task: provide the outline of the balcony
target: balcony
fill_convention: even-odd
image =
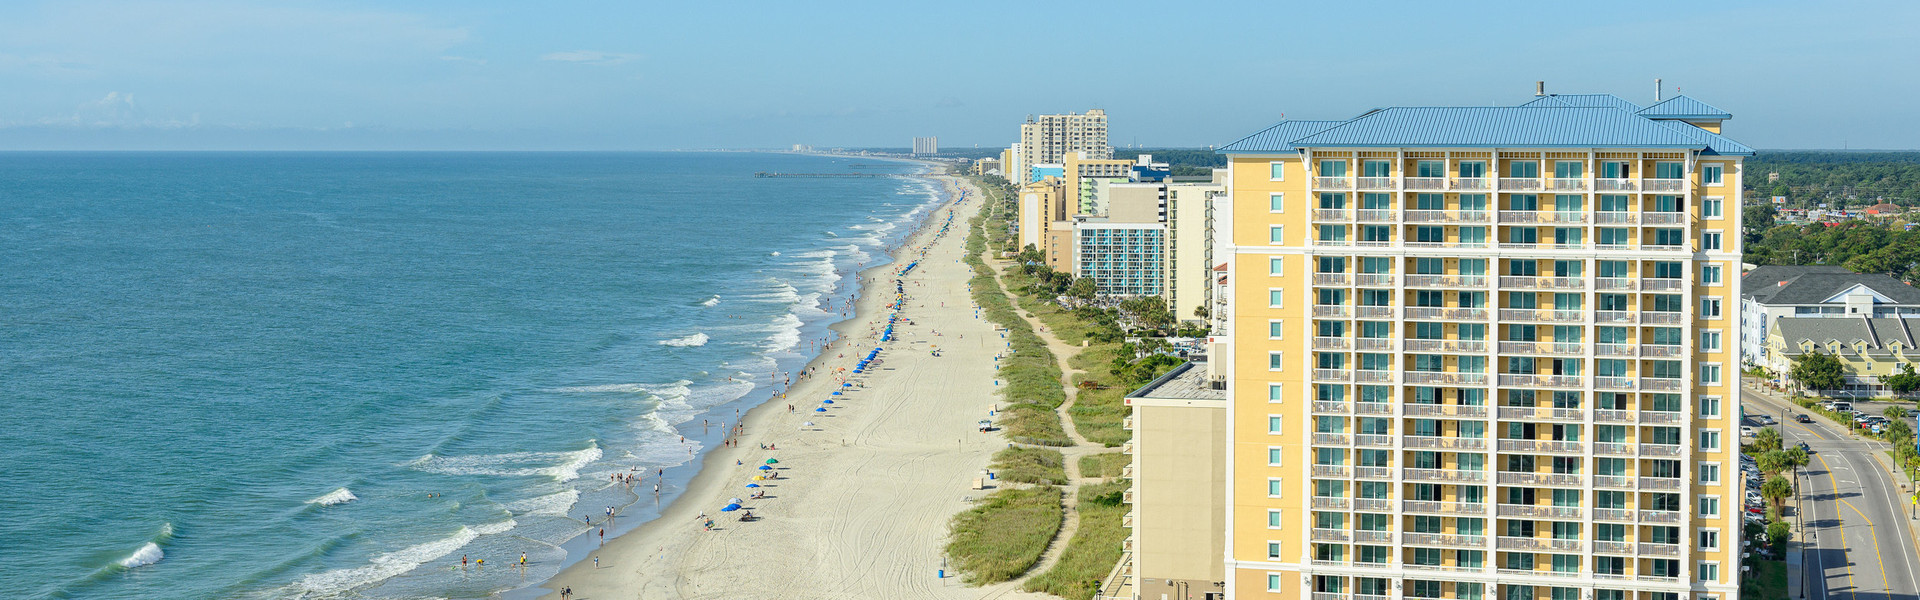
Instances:
[[[1392,500],[1372,498],[1360,498],[1354,500],[1354,506],[1356,511],[1381,512],[1388,512],[1392,510],[1393,504]]]
[[[1501,504],[1497,506],[1497,514],[1502,517],[1518,517],[1564,519],[1581,519],[1582,509],[1578,507],[1526,505]]]
[[[1499,211],[1499,222],[1503,224],[1583,224],[1588,221],[1587,214],[1583,212],[1569,211]]]
[[[1403,221],[1407,223],[1430,224],[1482,224],[1490,222],[1490,212],[1483,210],[1464,210],[1451,212],[1443,210],[1426,210],[1409,210],[1405,212]]]
[[[1470,438],[1408,435],[1403,438],[1403,444],[1404,448],[1425,449],[1474,450],[1485,450],[1487,446],[1487,440],[1483,438]]]
[[[1573,343],[1543,342],[1515,342],[1501,341],[1499,345],[1500,354],[1520,354],[1554,356],[1580,356],[1584,354],[1583,344]]]
[[[1367,434],[1354,435],[1354,444],[1356,447],[1377,448],[1391,448],[1393,445],[1393,436],[1389,435]]]
[[[1642,244],[1638,250],[1657,252],[1672,252],[1677,253],[1688,252],[1689,248],[1685,245],[1677,244],[1668,245],[1664,244]]]
[[[1639,383],[1642,390],[1647,391],[1678,391],[1682,389],[1683,380],[1679,379],[1659,379],[1642,377]]]
[[[1351,413],[1351,405],[1345,402],[1327,401],[1314,401],[1312,404],[1312,411],[1316,414],[1343,415]]]
[[[1314,273],[1312,279],[1313,284],[1317,286],[1352,286],[1352,279],[1349,274],[1341,273]]]
[[[1664,458],[1676,458],[1682,456],[1682,446],[1678,445],[1664,444],[1658,444],[1642,443],[1639,448],[1640,454],[1645,457]]]
[[[1356,530],[1353,533],[1355,543],[1392,543],[1393,539],[1393,532],[1389,531],[1361,530]]]
[[[1620,178],[1603,178],[1595,180],[1595,187],[1596,191],[1605,192],[1629,192],[1636,191],[1638,187],[1635,180]]]
[[[1375,480],[1391,480],[1393,477],[1393,468],[1387,467],[1358,466],[1354,468],[1354,478],[1358,479]]]
[[[1554,178],[1550,180],[1550,186],[1553,191],[1586,191],[1587,186],[1585,179],[1575,178]]]
[[[1501,321],[1528,323],[1578,323],[1584,321],[1585,312],[1578,310],[1524,309],[1500,309],[1499,313]]]
[[[1393,223],[1397,221],[1398,211],[1389,209],[1360,209],[1356,211],[1356,221],[1360,222],[1377,223]]]
[[[1359,402],[1354,405],[1356,414],[1367,415],[1393,415],[1395,406],[1394,404],[1386,402]]]
[[[1580,422],[1585,420],[1584,410],[1578,409],[1513,406],[1504,406],[1499,408],[1499,418],[1503,420],[1527,420],[1549,422]]]
[[[1402,502],[1403,510],[1408,513],[1436,515],[1485,515],[1488,505],[1483,503],[1446,502],[1436,501],[1410,501]]]
[[[1394,284],[1394,275],[1390,274],[1366,273],[1356,274],[1356,285],[1364,287],[1392,287]]]
[[[1641,323],[1651,325],[1680,325],[1685,323],[1686,313],[1677,311],[1671,312],[1641,311],[1640,318]]]
[[[1312,435],[1312,443],[1317,446],[1350,446],[1352,441],[1350,434],[1340,433],[1321,433],[1317,432]]]
[[[1341,305],[1317,305],[1313,307],[1313,316],[1320,318],[1351,318],[1352,312],[1352,307]]]
[[[1679,212],[1645,212],[1641,214],[1640,220],[1642,225],[1652,226],[1671,225],[1682,225],[1686,223],[1688,219],[1688,214]]]
[[[1543,181],[1538,178],[1519,178],[1503,177],[1498,179],[1500,191],[1539,191],[1543,189]]]
[[[1620,457],[1632,458],[1637,456],[1637,449],[1635,444],[1628,442],[1597,442],[1593,444],[1594,452],[1597,456]]]
[[[1594,414],[1596,423],[1611,424],[1632,424],[1637,423],[1637,418],[1634,411],[1624,410],[1600,409],[1595,409]]]
[[[1405,479],[1409,481],[1424,481],[1470,483],[1484,483],[1488,479],[1486,471],[1476,471],[1449,469],[1430,469],[1408,468],[1403,471]]]
[[[1641,346],[1641,352],[1643,357],[1652,358],[1677,358],[1685,355],[1685,347],[1680,345],[1659,345],[1649,344]]]
[[[1337,337],[1314,337],[1312,344],[1313,349],[1318,350],[1348,350],[1351,346],[1351,340],[1347,338]]]
[[[1319,382],[1345,382],[1351,380],[1351,372],[1344,369],[1314,369],[1313,374],[1313,380]]]
[[[1580,290],[1585,288],[1585,279],[1572,277],[1542,277],[1520,276],[1501,276],[1499,280],[1501,288],[1516,289]]]
[[[1406,318],[1412,320],[1442,320],[1465,321],[1485,321],[1488,316],[1488,309],[1480,308],[1451,308],[1429,307],[1406,307]]]
[[[1639,513],[1640,521],[1644,523],[1665,524],[1676,524],[1681,522],[1681,512],[1677,511],[1641,510]]]
[[[1684,291],[1687,284],[1686,280],[1678,278],[1647,278],[1641,280],[1643,291],[1652,292],[1673,292]]]
[[[1366,319],[1393,319],[1397,308],[1389,306],[1357,306],[1356,317]]]
[[[1504,550],[1545,550],[1578,552],[1582,550],[1583,544],[1578,540],[1519,537],[1500,536],[1498,540],[1498,548]]]
[[[1680,489],[1680,480],[1675,478],[1647,477],[1638,478],[1638,481],[1640,490],[1663,491],[1675,491]]]
[[[1500,374],[1499,379],[1499,385],[1505,387],[1523,387],[1553,389],[1581,389],[1584,385],[1583,376],[1555,375]]]
[[[1313,508],[1319,509],[1340,510],[1346,510],[1350,508],[1350,499],[1339,497],[1313,497],[1311,503]]]
[[[1642,187],[1645,192],[1679,192],[1685,190],[1687,180],[1683,179],[1647,178],[1642,180]]]
[[[1634,357],[1638,355],[1638,347],[1631,344],[1596,344],[1593,346],[1595,355],[1599,357]]]
[[[1635,514],[1633,510],[1627,509],[1614,509],[1598,508],[1593,511],[1593,518],[1597,521],[1620,523],[1631,523],[1635,522]]]
[[[1488,409],[1484,406],[1473,406],[1450,404],[1429,404],[1411,403],[1403,405],[1403,413],[1408,416],[1417,416],[1479,419],[1487,417]]]
[[[1459,177],[1451,180],[1451,189],[1458,191],[1487,191],[1492,189],[1492,179],[1484,177]]]
[[[1412,288],[1441,289],[1483,289],[1487,287],[1488,277],[1483,275],[1407,275],[1407,287]]]
[[[1603,554],[1631,554],[1635,551],[1632,542],[1614,541],[1593,541],[1593,552]],[[1596,573],[1596,579],[1602,576]]]
[[[1594,220],[1597,225],[1626,225],[1630,226],[1639,224],[1639,215],[1635,213],[1625,212],[1598,212],[1594,214]]]
[[[1410,339],[1403,342],[1404,350],[1410,352],[1438,352],[1461,353],[1484,353],[1487,349],[1487,342],[1479,340],[1444,340]]]
[[[1337,190],[1348,190],[1352,189],[1353,183],[1352,179],[1344,176],[1339,176],[1335,177],[1313,177],[1313,184],[1316,189]]]
[[[1595,488],[1621,490],[1633,490],[1637,487],[1633,477],[1625,476],[1600,475],[1595,477]],[[1632,516],[1629,512],[1624,518],[1631,521]]]
[[[1627,311],[1613,311],[1601,310],[1594,312],[1595,322],[1599,324],[1631,324],[1636,323],[1637,319],[1635,313]]]
[[[1402,544],[1416,546],[1434,546],[1477,549],[1486,547],[1486,536],[1428,533],[1407,533],[1402,535]]]
[[[1560,454],[1582,454],[1586,451],[1582,442],[1558,441],[1533,440],[1499,439],[1498,449],[1502,452],[1514,452]]]
[[[1670,411],[1648,410],[1643,412],[1639,413],[1639,422],[1643,424],[1677,424],[1683,421],[1681,412],[1675,411]]]
[[[1645,556],[1674,557],[1679,555],[1681,547],[1677,544],[1645,543],[1640,543],[1638,546],[1639,554]]]
[[[1487,384],[1487,374],[1481,373],[1466,373],[1413,371],[1404,373],[1404,384],[1425,384],[1471,386],[1483,386]]]
[[[1394,380],[1395,371],[1381,370],[1358,370],[1353,373],[1355,382],[1360,383],[1392,383]]]
[[[1438,191],[1446,189],[1446,178],[1442,177],[1409,177],[1404,179],[1406,190],[1434,191]]]
[[[1425,249],[1446,248],[1488,248],[1489,244],[1483,241],[1469,242],[1425,241],[1407,241],[1403,245],[1408,248],[1421,248]]]
[[[1635,388],[1635,380],[1630,377],[1602,376],[1600,377],[1595,377],[1595,388],[1600,390],[1617,391],[1633,391]]]
[[[1638,288],[1638,281],[1632,278],[1616,277],[1603,277],[1595,279],[1595,289],[1605,291],[1632,291]]]
[[[1350,541],[1350,535],[1346,530],[1318,528],[1314,528],[1311,532],[1311,539],[1316,542],[1340,542],[1342,543]]]
[[[1504,485],[1536,485],[1562,487],[1579,487],[1583,485],[1583,476],[1575,474],[1537,473],[1517,472],[1500,472],[1498,476],[1498,483]]]
[[[1352,214],[1346,209],[1313,209],[1311,215],[1313,221],[1320,222],[1343,222],[1352,220]]]
[[[1342,478],[1351,478],[1351,471],[1350,467],[1343,465],[1320,465],[1316,464],[1311,466],[1311,475],[1315,477]]]
[[[1357,186],[1360,191],[1392,191],[1397,189],[1394,177],[1359,177],[1357,180]]]
[[[1355,349],[1365,351],[1369,350],[1390,351],[1393,349],[1393,340],[1390,338],[1357,338],[1355,341]]]

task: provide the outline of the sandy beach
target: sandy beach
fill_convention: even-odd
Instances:
[[[1000,400],[995,394],[994,357],[1007,343],[973,307],[966,284],[972,273],[963,259],[967,221],[980,209],[980,193],[972,189],[965,202],[953,203],[964,181],[940,177],[948,202],[928,217],[900,249],[893,264],[865,271],[855,317],[835,326],[842,339],[811,364],[820,375],[795,383],[784,400],[775,400],[748,412],[738,446],[713,449],[686,493],[665,510],[659,519],[613,540],[544,585],[545,598],[556,598],[561,587],[571,587],[577,600],[683,598],[972,598],[1028,596],[1008,584],[969,588],[950,572],[940,579],[948,520],[988,491],[971,489],[994,453],[1007,444],[999,433],[981,433],[977,425]],[[893,341],[883,344],[879,363],[854,376],[843,397],[829,396],[841,383],[825,374],[852,367],[879,342],[894,296],[895,274],[916,258],[921,263],[904,278],[907,300]],[[778,479],[763,481],[766,499],[751,499],[747,486],[768,458],[777,458]],[[738,512],[719,512],[735,496],[759,519],[741,523]],[[947,235],[935,237],[950,212],[955,223]],[[703,528],[703,513],[715,521],[711,532]]]

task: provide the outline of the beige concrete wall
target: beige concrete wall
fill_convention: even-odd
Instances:
[[[1162,185],[1158,184],[1145,183],[1143,184],[1112,184],[1108,186],[1110,196],[1107,209],[1109,222],[1118,223],[1162,223],[1160,215]]]
[[[1176,318],[1183,320],[1199,320],[1194,310],[1206,304],[1211,285],[1210,280],[1212,260],[1209,256],[1212,242],[1208,213],[1211,194],[1224,192],[1225,185],[1193,184],[1168,184],[1168,213],[1167,284],[1167,301]]]
[[[1163,580],[1223,581],[1225,577],[1225,459],[1226,412],[1224,403],[1195,401],[1196,406],[1136,406],[1134,416],[1136,497],[1135,502],[1136,561],[1142,598],[1158,598],[1156,590],[1165,587]]]
[[[1048,266],[1056,272],[1063,272],[1078,276],[1075,267],[1078,261],[1074,260],[1075,251],[1074,228],[1072,221],[1056,221],[1050,223],[1045,235],[1046,244],[1042,249]]]

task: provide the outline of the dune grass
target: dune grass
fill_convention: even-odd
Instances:
[[[1054,410],[1067,398],[1060,382],[1062,375],[1055,358],[1027,321],[1019,316],[989,268],[979,256],[986,247],[982,232],[983,217],[975,216],[967,244],[970,251],[967,260],[976,273],[970,281],[974,298],[986,317],[1006,329],[1009,351],[1000,361],[999,377],[1004,382],[1000,393],[1007,401],[998,420],[1009,438],[1016,442],[1048,446],[1073,446]]]
[[[945,550],[965,583],[982,585],[1007,581],[1022,575],[1037,562],[1061,526],[1063,519],[1060,490],[1050,485],[1025,488],[999,490],[981,499],[974,507],[955,516],[950,525],[950,540]]]
[[[1121,476],[1124,468],[1131,463],[1132,457],[1120,452],[1109,452],[1085,455],[1080,458],[1079,466],[1082,477],[1114,478]]]
[[[1024,590],[1051,594],[1072,600],[1090,600],[1098,591],[1103,581],[1122,557],[1122,544],[1127,535],[1121,521],[1129,509],[1122,501],[1122,494],[1129,484],[1122,480],[1105,483],[1084,485],[1079,488],[1078,510],[1080,517],[1077,529],[1054,567],[1027,580],[1022,586]]]
[[[1064,465],[1065,459],[1060,451],[1048,448],[1020,447],[1016,446],[1007,448],[995,454],[990,466],[998,479],[1021,483],[1063,485],[1068,482]]]

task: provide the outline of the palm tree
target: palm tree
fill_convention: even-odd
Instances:
[[[1792,484],[1783,477],[1775,475],[1763,484],[1760,491],[1762,496],[1773,503],[1775,510],[1775,514],[1779,514],[1783,500],[1793,494]]]
[[[1754,436],[1755,440],[1754,445],[1757,451],[1762,452],[1776,451],[1782,449],[1782,439],[1778,430],[1771,427],[1766,427],[1757,431]]]
[[[1810,457],[1805,451],[1798,447],[1794,447],[1783,452],[1784,459],[1783,463],[1794,470],[1795,478],[1797,482],[1797,469],[1810,464]]]

